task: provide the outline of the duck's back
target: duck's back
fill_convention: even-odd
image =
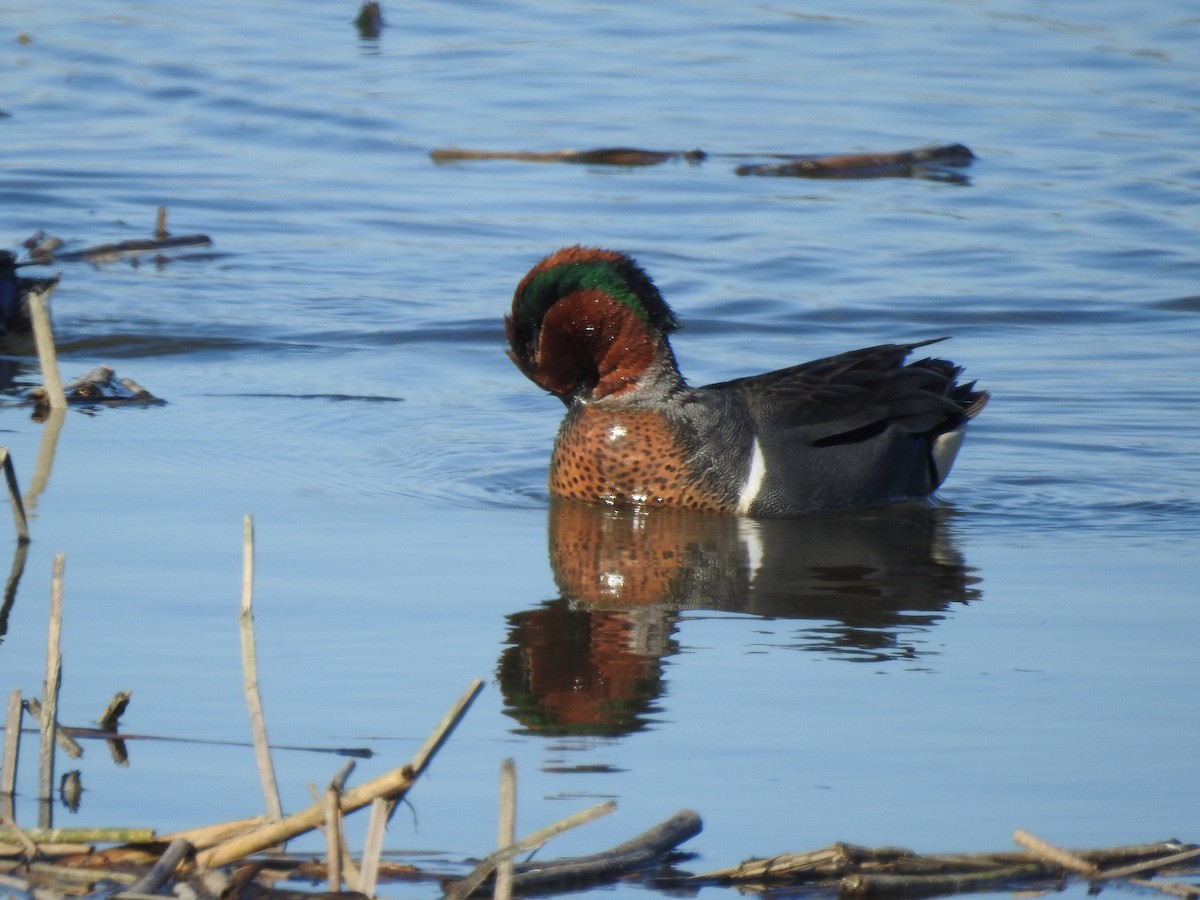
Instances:
[[[947,476],[968,421],[986,404],[987,394],[956,381],[961,369],[946,360],[924,359],[904,366],[903,361],[919,343],[867,348],[766,374],[688,391],[676,414],[684,429],[692,431],[693,469],[737,482],[736,513],[759,517],[784,517],[827,511],[861,509],[931,494]]]

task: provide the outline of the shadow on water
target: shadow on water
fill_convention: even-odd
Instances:
[[[508,616],[509,635],[497,669],[508,712],[529,733],[619,735],[645,728],[663,691],[663,661],[680,650],[673,634],[686,611],[709,610],[804,622],[791,647],[844,660],[920,659],[920,642],[909,638],[926,632],[944,618],[952,604],[980,600],[979,578],[955,550],[946,527],[950,509],[912,503],[858,514],[775,521],[757,521],[671,510],[626,510],[554,500],[549,516],[549,555],[560,598]]]

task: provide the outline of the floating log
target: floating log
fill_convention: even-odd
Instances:
[[[740,165],[734,172],[739,175],[847,179],[910,176],[922,174],[932,168],[967,166],[976,156],[962,143],[941,146],[932,146],[897,152],[800,157],[777,163]]]
[[[1017,840],[1033,852],[1011,852],[920,855],[901,848],[869,848],[840,843],[815,851],[746,861],[740,865],[670,882],[684,885],[709,884],[736,885],[744,891],[761,891],[800,887],[837,889],[842,895],[923,897],[985,891],[995,892],[1037,888],[1056,888],[1069,878],[1081,878],[1095,884],[1151,871],[1160,872],[1173,869],[1200,857],[1200,846],[1167,842],[1102,849],[1067,851],[1019,830]],[[1180,892],[1180,883],[1147,881],[1145,885],[1174,894]],[[1200,887],[1184,885],[1196,897],[1200,897]]]
[[[889,177],[932,177],[949,169],[967,166],[976,158],[966,145],[956,144],[934,145],[895,152],[822,155],[798,154],[770,154],[777,162],[740,164],[733,170],[739,176],[763,176],[850,179]],[[695,164],[710,158],[743,158],[757,154],[737,153],[709,154],[699,149],[662,151],[623,147],[582,150],[533,151],[500,151],[442,148],[431,151],[430,156],[435,163],[496,160],[542,163],[559,163],[632,167],[650,166],[681,160]]]
[[[650,166],[673,160],[683,160],[690,163],[698,163],[708,156],[702,150],[671,151],[659,151],[631,148],[618,147],[583,150],[531,151],[487,151],[450,148],[435,149],[429,154],[435,163],[487,160],[504,160],[541,163],[560,163],[630,167]]]

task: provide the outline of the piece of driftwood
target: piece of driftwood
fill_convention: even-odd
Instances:
[[[214,824],[178,832],[162,836],[160,840],[167,842],[180,838],[186,839],[197,850],[209,849],[241,835],[247,834],[268,823],[269,819],[265,816],[255,816],[247,818]]]
[[[793,154],[767,154],[772,161],[739,164],[733,171],[740,176],[761,176],[848,179],[892,177],[948,177],[947,170],[965,167],[976,158],[966,145],[956,144],[932,145],[903,151],[825,155]],[[737,153],[709,154],[701,150],[663,151],[623,147],[581,150],[533,151],[494,151],[453,148],[441,148],[431,151],[430,158],[437,164],[473,161],[496,160],[542,163],[559,163],[629,167],[642,167],[680,160],[695,164],[710,158],[746,158],[757,154]]]
[[[32,849],[34,857],[44,859],[60,857],[70,857],[89,853],[94,849],[92,844],[76,842],[33,842]],[[4,841],[0,841],[0,858],[9,858],[28,855],[30,848],[21,843]]]
[[[155,396],[131,378],[118,378],[114,370],[106,365],[101,365],[72,381],[62,388],[65,404],[83,406],[103,405],[108,406],[133,405],[140,406],[163,405],[165,401]],[[28,392],[28,398],[35,406],[35,417],[53,410],[50,401],[51,393],[47,388],[37,387]]]
[[[463,879],[453,883],[445,891],[445,900],[464,900],[475,892],[492,874],[499,863],[511,859],[517,854],[537,849],[557,835],[612,812],[616,807],[615,802],[609,801],[576,813],[510,844],[486,857]]]
[[[185,838],[175,838],[148,872],[131,885],[127,891],[115,895],[116,898],[127,898],[132,894],[154,894],[170,880],[177,867],[192,853],[194,848]]]
[[[361,38],[366,39],[375,39],[379,37],[385,24],[380,4],[374,0],[365,0],[360,7],[359,11],[354,20],[354,24]]]
[[[104,843],[146,843],[154,840],[154,830],[147,828],[106,828],[102,827],[86,828],[48,828],[42,827],[23,829],[16,829],[11,826],[0,826],[0,841],[9,842],[18,831],[37,844],[79,843],[83,844]]]
[[[740,176],[763,176],[841,179],[845,178],[856,179],[882,177],[909,177],[924,174],[932,168],[959,168],[970,164],[975,158],[974,154],[963,144],[949,144],[896,152],[798,157],[775,163],[740,165],[734,171]]]
[[[657,151],[634,148],[616,147],[581,150],[566,149],[554,151],[488,151],[452,148],[442,148],[431,151],[430,156],[435,163],[444,163],[487,160],[503,160],[542,163],[560,163],[625,167],[639,167],[656,165],[673,160],[681,160],[691,163],[700,162],[708,156],[701,150],[674,151]]]
[[[1071,878],[1081,878],[1094,884],[1150,872],[1170,871],[1200,856],[1200,847],[1169,842],[1100,849],[1066,851],[1020,830],[1015,837],[1033,852],[1011,852],[921,855],[902,848],[869,848],[840,843],[814,851],[746,861],[740,865],[690,877],[679,883],[735,885],[745,892],[762,892],[796,887],[837,889],[843,895],[925,897],[985,891],[995,892],[1039,888],[1054,888]],[[1149,886],[1176,892],[1179,884],[1147,881]],[[1200,886],[1191,888],[1200,898]]]
[[[118,729],[120,718],[127,708],[133,692],[125,690],[115,694],[97,720],[97,725],[101,730],[115,733]]]
[[[55,728],[55,740],[59,747],[73,759],[77,759],[83,755],[83,749],[71,733],[71,730],[59,724]],[[31,718],[38,723],[40,728],[43,712],[43,708],[38,698],[31,698],[24,704]]]
[[[14,263],[15,266],[32,265],[48,265],[58,262],[86,261],[95,264],[110,262],[126,257],[136,257],[144,254],[185,247],[212,245],[212,240],[205,234],[195,234],[176,236],[170,235],[166,227],[167,209],[161,206],[157,208],[152,239],[135,239],[95,245],[82,250],[58,252],[63,245],[62,240],[39,231],[22,243],[28,252],[28,259],[21,263]]]
[[[575,888],[588,884],[603,884],[655,865],[682,843],[699,833],[703,828],[700,816],[692,810],[683,810],[643,834],[601,853],[587,856],[518,864],[513,879],[513,889],[515,893]]]

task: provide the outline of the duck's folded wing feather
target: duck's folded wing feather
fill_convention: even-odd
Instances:
[[[737,390],[744,398],[752,414],[762,428],[787,430],[795,438],[816,447],[865,439],[893,425],[914,433],[940,432],[955,427],[973,413],[967,410],[979,395],[966,386],[955,384],[961,368],[943,359],[930,358],[903,365],[913,349],[934,341],[909,344],[890,344],[866,348],[727,383],[721,387]]]

